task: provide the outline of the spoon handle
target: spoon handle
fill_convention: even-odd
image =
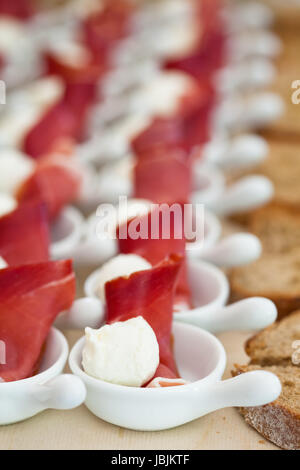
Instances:
[[[239,331],[257,330],[262,329],[271,324],[277,319],[277,310],[275,304],[267,298],[259,297],[254,297],[240,301],[228,306],[211,311],[198,309],[180,313],[174,313],[174,320],[194,325],[216,334],[221,332],[238,330]]]
[[[210,208],[218,214],[224,216],[236,213],[248,211],[256,208],[268,202],[272,198],[274,190],[272,184],[268,178],[261,176],[247,176],[249,177],[242,178],[236,183],[233,184],[225,190],[223,194],[214,201],[211,202]]]
[[[32,401],[34,402],[43,409],[59,409],[63,410],[72,409],[81,405],[84,401],[86,397],[86,391],[85,386],[81,379],[71,374],[62,374],[42,385],[36,384],[30,386],[27,392],[31,397]],[[25,388],[23,393],[26,393]]]
[[[254,134],[245,134],[231,139],[225,139],[213,140],[204,146],[202,153],[202,158],[210,164],[216,164],[222,168],[240,168],[251,167],[259,164],[263,160],[264,160],[268,152],[268,146],[265,140],[261,137]]]
[[[249,263],[259,258],[261,251],[261,244],[258,238],[251,234],[241,233],[232,235],[222,240],[212,247],[204,248],[201,254],[201,258],[218,266],[229,267],[237,266]]]
[[[193,402],[192,404],[195,408],[198,407],[198,415],[199,417],[205,414],[227,407],[248,407],[261,406],[272,402],[277,399],[281,392],[281,382],[275,374],[265,371],[252,371],[240,375],[231,379],[210,384],[195,391]]]

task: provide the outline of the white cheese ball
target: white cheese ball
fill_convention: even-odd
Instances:
[[[97,279],[97,293],[100,299],[105,303],[105,286],[106,282],[110,281],[116,278],[125,276],[129,276],[134,273],[140,271],[151,269],[153,267],[150,263],[140,256],[132,254],[125,255],[121,254],[113,258],[103,265],[99,272]]]
[[[124,322],[117,322],[113,324],[104,326],[98,330],[94,330],[90,328],[85,329],[86,340],[82,355],[82,365],[85,372],[89,375],[93,377],[110,383],[134,387],[140,387],[152,378],[159,364],[159,348],[155,333],[148,323],[140,316]]]

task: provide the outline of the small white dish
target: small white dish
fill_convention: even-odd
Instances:
[[[174,352],[180,373],[183,378],[192,383],[185,385],[166,388],[138,388],[121,386],[101,381],[87,375],[83,370],[81,365],[83,348],[85,340],[84,336],[77,342],[70,353],[69,364],[73,373],[83,381],[87,389],[87,396],[85,404],[94,415],[110,423],[126,428],[142,431],[156,431],[172,428],[186,423],[222,408],[236,406],[260,406],[273,401],[278,397],[281,391],[281,385],[279,380],[274,374],[263,371],[257,371],[246,373],[232,379],[221,381],[226,363],[226,354],[222,345],[218,339],[209,333],[199,328],[175,322],[173,326],[174,342]]]
[[[65,410],[74,408],[80,405],[84,402],[86,395],[86,390],[82,381],[70,374],[61,374],[64,368],[68,357],[69,350],[67,341],[61,332],[54,328],[52,328],[48,336],[45,349],[38,374],[27,379],[11,382],[6,382],[0,383],[0,425],[12,424],[29,418],[47,409],[56,409]]]
[[[207,263],[188,259],[188,278],[191,291],[192,302],[195,308],[184,311],[174,311],[174,320],[195,325],[214,333],[223,331],[240,330],[258,330],[270,325],[276,320],[277,312],[275,305],[270,300],[263,298],[249,298],[226,307],[230,290],[228,281],[224,273],[214,266]],[[85,327],[98,328],[105,322],[105,304],[99,299],[97,292],[99,285],[99,277],[100,269],[96,269],[85,281],[84,290],[86,297],[75,301],[70,310],[60,315],[56,321],[55,326],[62,328],[81,329]]]

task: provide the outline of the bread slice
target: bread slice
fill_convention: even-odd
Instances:
[[[300,450],[300,368],[296,366],[271,366],[262,368],[261,366],[257,365],[240,366],[236,365],[236,370],[232,372],[234,376],[247,372],[257,370],[265,370],[276,374],[280,380],[282,385],[282,391],[280,397],[273,403],[258,407],[240,408],[240,411],[247,423],[253,427],[266,438],[281,448],[288,450]]]
[[[246,352],[250,358],[250,364],[245,366],[236,365],[231,374],[235,376],[249,371],[260,370],[265,370],[276,374],[282,383],[282,391],[280,397],[272,403],[264,406],[257,407],[241,408],[240,410],[247,423],[251,425],[266,438],[282,448],[292,450],[300,450],[300,366],[298,340],[300,343],[300,311],[296,311],[291,316],[272,325],[248,340],[245,347]]]
[[[254,296],[261,296],[269,298],[276,304],[278,311],[278,318],[280,319],[294,311],[300,309],[300,249],[295,249],[289,253],[279,254],[265,254],[258,260],[248,265],[235,268],[230,272],[231,292],[231,300],[235,301]]]
[[[246,352],[250,358],[250,364],[258,364],[262,366],[270,366],[274,365],[287,366],[291,366],[295,363],[294,355],[298,354],[295,347],[296,341],[299,341],[299,350],[300,348],[300,311],[296,311],[288,317],[279,322],[275,323],[248,340],[245,346]]]
[[[288,253],[297,248],[300,247],[300,211],[296,211],[280,205],[271,204],[254,212],[250,217],[249,222],[249,230],[257,236],[258,236],[262,244],[264,253]]]
[[[286,142],[272,142],[270,145],[270,150],[268,158],[254,171],[269,178],[274,185],[275,192],[273,202],[279,204],[285,205],[293,208],[300,209],[300,186],[299,182],[300,166],[300,156],[298,143]],[[299,124],[299,138],[300,136],[300,109],[295,106],[297,109]]]

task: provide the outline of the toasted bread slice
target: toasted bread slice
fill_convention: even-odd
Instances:
[[[271,299],[276,305],[278,309],[278,317],[279,319],[300,308],[300,250],[298,249],[286,254],[268,254],[264,255],[258,260],[246,266],[235,268],[231,271],[230,277],[231,285],[231,300],[235,301],[254,296],[262,296]]]
[[[257,236],[258,236],[262,244],[264,253],[288,253],[295,249],[300,247],[300,211],[296,211],[280,205],[271,204],[254,212],[250,217],[249,222],[249,230]]]
[[[300,311],[296,311],[288,317],[279,322],[275,323],[248,340],[245,347],[246,352],[250,358],[252,364],[260,364],[261,366],[282,365],[293,365],[298,357],[297,346],[297,341],[299,341],[299,351],[300,349]]]
[[[239,366],[235,365],[236,369],[231,373],[235,376],[239,374],[256,370],[265,370],[274,373],[280,379],[282,386],[282,391],[280,397],[272,403],[258,407],[240,408],[241,413],[245,419],[245,421],[253,427],[266,438],[281,448],[288,450],[300,450],[300,368],[296,366],[272,366],[263,368],[258,365]]]

